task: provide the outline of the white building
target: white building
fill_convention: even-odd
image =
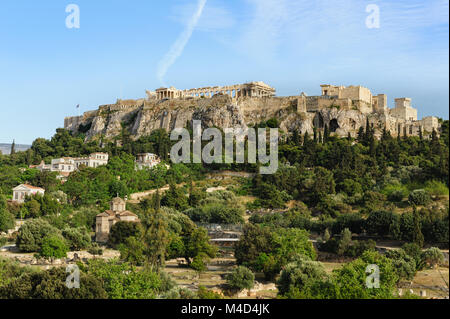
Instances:
[[[109,156],[107,153],[91,153],[89,157],[77,158],[74,159],[75,165],[77,169],[82,165],[84,165],[88,167],[94,168],[108,164]]]
[[[42,188],[33,186],[26,184],[22,184],[20,185],[19,185],[13,189],[13,201],[19,203],[24,203],[26,197],[28,196],[32,196],[37,194],[44,195],[46,191]]]
[[[157,155],[156,154],[148,153],[137,154],[136,167],[137,170],[141,170],[145,168],[152,168],[161,163],[161,161]]]
[[[73,172],[76,168],[74,159],[73,159],[69,157],[64,157],[66,158],[53,159],[51,162],[51,172],[69,173]]]

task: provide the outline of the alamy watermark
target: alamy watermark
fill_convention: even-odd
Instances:
[[[269,141],[267,141],[267,128],[225,128],[223,132],[217,128],[208,128],[202,132],[201,121],[193,120],[193,142],[188,130],[184,128],[176,128],[171,133],[170,139],[173,141],[180,141],[171,148],[170,156],[173,163],[204,163],[208,164],[217,163],[236,163],[241,164],[245,163],[245,155],[247,154],[247,163],[256,164],[258,160],[262,165],[260,168],[260,174],[274,174],[278,169],[278,129],[272,128],[269,131]],[[202,148],[202,141],[210,141],[209,143]],[[225,137],[225,145],[223,145],[223,134]],[[247,141],[247,152],[245,150],[245,145]],[[267,154],[267,146],[269,146],[269,154]],[[192,145],[192,159],[191,156],[191,143]]]
[[[374,4],[368,4],[366,8],[366,13],[370,13],[369,14],[366,19],[365,24],[366,22],[366,27],[370,29],[376,29],[380,28],[380,9],[378,5]]]
[[[65,23],[66,27],[69,29],[79,29],[80,27],[80,9],[78,5],[74,4],[70,4],[66,6],[65,12],[69,14],[66,18]]]
[[[70,274],[66,277],[66,287],[70,289],[79,289],[80,287],[80,270],[78,266],[73,264],[72,265],[68,265],[66,268],[66,273]]]
[[[369,274],[366,278],[366,287],[369,289],[379,289],[380,287],[380,270],[377,264],[371,264],[366,267],[366,271],[365,272]]]

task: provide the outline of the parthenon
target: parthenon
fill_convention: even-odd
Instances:
[[[217,94],[228,95],[235,98],[244,97],[274,97],[276,90],[263,82],[259,81],[260,82],[253,82],[228,86],[220,86],[197,88],[185,90],[179,90],[173,87],[167,88],[160,88],[155,91],[157,92],[147,92],[148,96],[155,98],[158,100],[184,98],[193,98],[212,97]]]

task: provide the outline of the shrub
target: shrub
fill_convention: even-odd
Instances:
[[[244,289],[251,289],[254,285],[254,279],[255,279],[254,275],[251,270],[246,267],[242,266],[239,266],[230,273],[227,277],[227,283],[230,288],[236,290],[240,291]]]
[[[433,180],[431,181],[427,181],[425,184],[425,190],[426,190],[428,194],[435,196],[445,195],[449,195],[449,190],[447,186],[443,183],[439,181]]]
[[[46,271],[38,271],[29,272],[14,278],[6,285],[0,288],[0,299],[76,299],[105,299],[108,297],[103,287],[101,280],[91,275],[87,275],[82,272],[80,274],[80,289],[69,289],[66,285],[67,274],[64,268],[54,268]]]
[[[141,232],[140,224],[132,222],[119,221],[111,227],[109,238],[109,243],[114,247],[115,247],[126,242],[127,238],[132,237],[140,238]]]
[[[223,296],[213,291],[207,289],[203,286],[199,286],[199,288],[197,292],[197,295],[199,299],[205,299],[209,300],[218,299],[223,299]]]
[[[281,273],[279,280],[277,282],[277,288],[282,296],[290,298],[301,298],[311,294],[314,286],[319,282],[323,282],[328,279],[328,277],[321,263],[313,261],[307,258],[299,256],[292,262],[285,266]]]
[[[390,226],[398,220],[398,216],[394,213],[389,211],[376,211],[371,213],[366,220],[365,224],[365,228],[368,233],[380,236],[387,236],[390,232]]]
[[[46,221],[42,219],[35,219],[26,222],[19,230],[18,235],[16,240],[16,244],[19,249],[24,252],[36,252],[40,251],[44,238],[50,235],[59,235],[60,237],[61,232],[56,228],[52,226]]]
[[[415,205],[417,206],[421,205],[420,206],[428,204],[430,201],[430,197],[428,193],[423,189],[419,189],[412,191],[409,195],[408,199],[410,203]]]
[[[83,229],[77,228],[65,228],[62,232],[63,237],[65,238],[70,248],[71,249],[76,250],[80,250],[88,248],[91,243],[91,238],[87,232]]]
[[[11,229],[14,228],[15,224],[15,220],[14,216],[5,209],[0,208],[0,232],[6,232]]]
[[[422,258],[422,252],[420,246],[415,243],[407,243],[402,246],[402,248],[406,254],[412,257],[415,261],[417,270],[419,270],[423,269]]]
[[[404,185],[400,184],[389,184],[383,189],[382,193],[386,195],[388,200],[392,202],[399,202],[403,200],[403,198],[407,197],[408,195],[408,190]]]
[[[96,255],[103,255],[103,250],[97,243],[93,243],[91,246],[90,248],[89,246],[88,252],[93,255],[95,256]]]
[[[386,253],[386,257],[392,260],[393,265],[400,279],[404,279],[411,280],[413,279],[417,271],[417,267],[415,259],[407,254],[404,249],[398,249],[396,250],[388,250]]]
[[[67,256],[68,248],[65,242],[60,236],[54,235],[49,235],[43,239],[42,246],[41,245],[40,255],[45,257],[62,258]]]
[[[443,262],[444,261],[444,257],[443,253],[438,249],[440,248],[432,247],[422,253],[422,260],[423,262],[431,267],[433,267]]]
[[[0,192],[0,233],[2,232],[6,232],[10,229],[12,229],[15,225],[15,219],[13,215],[8,211],[6,201],[3,195]]]

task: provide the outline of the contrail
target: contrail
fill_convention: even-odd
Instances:
[[[166,74],[168,70],[176,61],[180,57],[183,52],[186,45],[190,39],[195,28],[201,16],[207,1],[208,0],[199,0],[196,11],[189,21],[184,31],[180,35],[174,43],[170,49],[159,63],[158,65],[157,76],[160,82],[164,85],[164,81],[163,79]]]

